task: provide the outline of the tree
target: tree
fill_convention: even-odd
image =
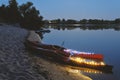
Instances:
[[[5,14],[6,6],[3,4],[4,5],[0,6],[0,18],[2,21],[5,17]]]
[[[118,19],[114,19],[116,20],[114,21],[116,24],[120,24],[120,18],[116,18]]]
[[[9,0],[8,11],[7,9],[8,13],[8,15],[7,13],[9,20],[10,18],[11,22],[19,22],[21,19],[21,15],[18,8],[18,2],[17,4],[16,0]]]
[[[56,20],[52,20],[50,21],[54,24],[58,24],[61,23],[61,19],[54,19]]]
[[[77,21],[72,19],[69,19],[65,22],[68,24],[73,24],[77,23]]]
[[[82,21],[81,19],[79,23],[83,24],[87,24],[88,20],[86,19],[82,19]]]
[[[21,26],[25,28],[32,29],[39,29],[43,24],[43,19],[42,21],[43,17],[41,15],[40,17],[40,12],[34,7],[32,2],[28,2],[25,4],[20,5],[22,6],[18,6],[18,2],[17,4],[16,0],[9,0],[9,2],[8,6],[3,5],[1,6],[0,7],[0,16],[1,22],[3,19],[3,21],[11,23],[11,22],[14,23],[20,23]]]
[[[65,22],[66,22],[64,18],[63,18],[61,22],[63,23],[61,24],[65,24]]]
[[[21,14],[22,17],[25,17],[26,14],[31,7],[32,5],[33,7],[33,3],[32,2],[28,2],[25,4],[21,4],[23,5],[19,6],[19,10]]]
[[[43,20],[42,22],[43,17],[41,15],[40,17],[40,12],[37,10],[36,9],[33,5],[34,4],[30,2],[26,2],[28,3],[22,5],[19,7],[22,18],[21,25],[26,28],[33,29],[37,29],[41,28],[39,27],[43,25]]]

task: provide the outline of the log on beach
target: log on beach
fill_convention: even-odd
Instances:
[[[27,41],[34,42],[36,42],[41,43],[42,41],[40,37],[37,33],[34,32],[36,31],[29,31],[29,34],[27,38]]]

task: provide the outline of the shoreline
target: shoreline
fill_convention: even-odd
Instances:
[[[0,80],[46,80],[43,76],[38,73],[34,67],[35,65],[32,64],[31,59],[29,56],[29,54],[26,50],[25,47],[24,42],[26,39],[27,34],[28,36],[28,31],[24,29],[19,27],[19,26],[3,24],[1,24],[0,27]]]
[[[81,73],[79,72],[81,71],[70,68],[69,67],[58,63],[50,60],[48,59],[44,59],[43,57],[39,56],[37,56],[41,53],[38,53],[38,55],[35,55],[37,53],[31,52],[31,57],[33,61],[34,59],[34,63],[38,66],[38,71],[43,71],[43,74],[47,76],[45,77],[49,80],[81,80],[79,79],[84,80],[91,80],[91,79]],[[27,40],[30,41],[35,42],[42,43],[40,36],[36,33],[34,32],[36,31],[29,31],[29,34]],[[44,73],[45,72],[47,73]]]
[[[76,71],[71,72],[67,66],[63,66],[59,64],[49,61],[39,57],[40,56],[33,56],[30,52],[25,49],[25,47],[24,43],[29,32],[29,31],[26,30],[19,27],[14,26],[16,25],[11,25],[1,24],[0,27],[0,60],[0,71],[1,69],[0,75],[0,79],[3,80],[9,79],[16,80],[22,79],[27,80],[92,80],[89,77],[85,76],[81,73],[76,73]]]

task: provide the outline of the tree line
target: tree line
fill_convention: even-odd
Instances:
[[[46,20],[45,23],[58,24],[120,24],[120,18],[118,18],[114,20],[110,20],[96,19],[84,19],[77,21],[79,20],[67,19],[68,20],[63,19],[59,19],[49,20],[51,21]]]
[[[8,5],[2,4],[0,7],[0,22],[14,23],[18,23],[23,27],[29,29],[41,29],[39,28],[43,25],[44,21],[43,23],[43,18],[40,14],[39,10],[38,10],[34,7],[32,2],[28,2],[24,4],[20,5],[19,6],[16,0],[9,0],[9,4]]]
[[[118,18],[114,20],[106,20],[100,19],[102,20],[98,19],[90,19],[86,20],[88,19],[84,19],[77,21],[79,20],[67,19],[68,20],[63,19],[59,19],[49,20],[45,20],[45,24],[53,26],[53,28],[60,30],[60,29],[65,30],[65,28],[68,29],[70,29],[78,27],[84,30],[89,29],[90,30],[105,29],[113,29],[118,31],[119,29],[120,31],[120,18]]]

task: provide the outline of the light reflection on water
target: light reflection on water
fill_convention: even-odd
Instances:
[[[83,71],[83,74],[90,76],[93,80],[120,80],[120,63],[117,61],[120,61],[120,42],[119,44],[120,38],[120,31],[116,31],[111,29],[101,30],[82,30],[79,28],[75,28],[77,29],[73,29],[67,30],[68,29],[61,30],[49,29],[52,31],[49,33],[44,34],[43,42],[49,44],[53,44],[60,45],[61,47],[62,43],[64,47],[77,50],[82,51],[89,52],[100,53],[104,54],[104,60],[106,63],[114,66],[113,70],[113,74],[102,74],[96,73],[98,74],[91,73],[87,73]]]
[[[87,73],[98,74],[102,74],[103,72],[98,70],[87,68],[79,67],[79,68],[67,66],[67,70],[72,73],[83,73],[81,72]]]

